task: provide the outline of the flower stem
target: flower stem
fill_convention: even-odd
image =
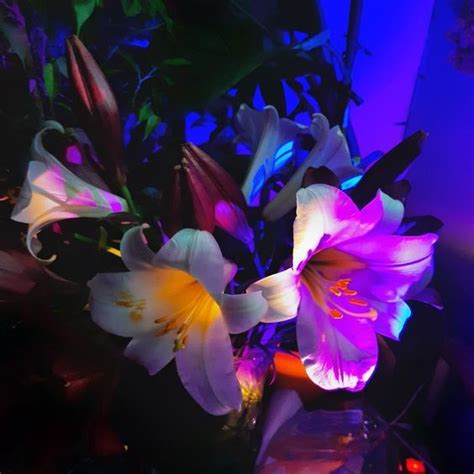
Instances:
[[[135,205],[133,199],[127,186],[123,185],[121,188],[121,191],[126,201],[129,206],[131,213],[137,217],[141,217],[136,206]]]
[[[263,278],[265,275],[265,271],[260,259],[259,253],[255,251],[253,255],[253,259],[255,267],[258,273],[260,278]]]
[[[121,257],[121,252],[117,249],[108,245],[104,245],[100,246],[98,241],[89,237],[83,235],[78,233],[74,233],[73,235],[74,239],[81,242],[90,244],[97,245],[99,249],[104,250],[109,253],[115,256],[120,257]]]

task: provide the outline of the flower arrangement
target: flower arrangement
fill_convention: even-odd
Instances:
[[[58,300],[66,294],[99,329],[100,336],[121,347],[126,339],[123,356],[144,367],[151,377],[173,364],[185,390],[201,409],[212,415],[229,415],[228,430],[239,423],[239,413],[247,412],[246,422],[254,423],[275,354],[284,354],[302,362],[307,378],[320,389],[362,391],[378,365],[378,335],[397,341],[412,311],[406,301],[417,299],[439,306],[435,293],[428,287],[433,274],[433,255],[438,225],[434,218],[406,218],[404,205],[410,184],[401,178],[419,152],[427,134],[419,131],[373,162],[353,156],[346,128],[338,126],[338,110],[301,115],[299,120],[281,117],[273,105],[253,107],[234,101],[235,91],[225,93],[220,105],[231,110],[228,99],[235,105],[233,146],[245,147],[246,155],[237,156],[242,174],[212,157],[225,155],[230,143],[223,142],[224,126],[214,135],[215,141],[201,147],[179,136],[180,119],[168,111],[180,109],[182,97],[173,97],[173,86],[183,78],[177,69],[187,68],[198,77],[201,69],[192,70],[192,60],[183,57],[161,58],[157,68],[145,75],[137,64],[139,79],[131,101],[134,108],[124,123],[114,89],[86,45],[75,35],[66,37],[63,56],[46,63],[44,30],[26,33],[24,18],[16,2],[0,2],[4,22],[23,42],[10,36],[10,50],[3,57],[27,73],[32,100],[47,105],[38,109],[28,160],[22,188],[11,187],[14,176],[5,176],[3,202],[11,218],[13,240],[25,243],[0,252],[0,286],[6,302],[23,298],[40,288]],[[99,378],[103,401],[110,395],[105,382],[115,379],[108,359],[81,377],[68,374],[63,360],[55,366],[73,399]],[[164,2],[121,2],[127,17],[143,16],[149,29],[159,28],[152,20],[158,15],[168,36],[181,34]],[[104,420],[106,410],[95,417],[91,437],[113,452],[118,443]],[[58,121],[59,85],[66,82],[76,101],[67,107],[77,128]],[[307,60],[311,52],[325,44],[326,38],[317,35],[283,49]],[[100,264],[89,266],[82,275],[74,271],[70,258],[79,249],[96,254]],[[78,33],[102,2],[73,2]],[[128,160],[124,144],[135,153],[165,150],[162,161],[152,166]],[[236,83],[246,75],[242,72],[215,87],[214,94]],[[146,88],[150,83],[162,85],[168,85],[168,98]],[[157,113],[160,105],[170,113],[166,128]],[[301,95],[308,103],[312,100],[308,85],[301,85]],[[197,103],[208,97],[203,86],[192,102]],[[158,174],[155,184],[146,177],[151,171]],[[66,318],[67,304],[61,304],[61,318]],[[85,352],[89,350],[86,336],[80,341]],[[187,21],[177,1],[177,16]],[[97,351],[97,344],[91,342],[91,352]],[[148,42],[144,27],[141,41]],[[342,101],[353,92],[345,90]],[[37,76],[38,60],[42,75]],[[131,61],[125,52],[121,59]]]

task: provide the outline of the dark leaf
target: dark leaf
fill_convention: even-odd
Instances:
[[[311,185],[316,184],[326,184],[335,187],[340,188],[340,182],[336,175],[328,168],[324,166],[318,168],[310,167],[305,171],[302,182],[302,187],[305,188]]]
[[[171,237],[183,227],[184,222],[182,212],[183,214],[182,177],[182,167],[178,165],[173,169],[173,173],[167,182],[167,185],[163,192],[161,203],[161,223],[166,234]]]
[[[443,227],[443,222],[439,219],[433,216],[429,215],[419,216],[404,219],[401,228],[403,235],[413,235],[411,236],[419,235],[436,232]]]
[[[408,196],[411,191],[411,186],[408,180],[402,180],[394,183],[388,184],[382,187],[382,191],[394,199],[400,200],[400,201],[404,202]]]
[[[352,192],[351,197],[361,207],[365,205],[375,197],[377,190],[396,181],[404,172],[408,167],[420,154],[422,144],[427,137],[427,133],[423,131],[418,131],[403,141],[387,153],[368,170]]]

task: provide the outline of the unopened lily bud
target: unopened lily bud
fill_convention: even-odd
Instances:
[[[114,94],[102,71],[91,54],[77,36],[72,36],[66,40],[67,55],[70,78],[77,96],[78,113],[81,124],[94,144],[106,177],[114,189],[120,188],[126,184],[126,169],[123,157],[122,129],[118,107]]]

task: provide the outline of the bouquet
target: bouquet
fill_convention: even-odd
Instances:
[[[290,358],[313,386],[325,390],[362,391],[376,369],[381,337],[397,340],[412,312],[407,301],[418,300],[440,307],[436,293],[430,287],[438,221],[430,217],[406,217],[404,204],[411,189],[403,174],[419,154],[428,133],[417,131],[387,153],[360,158],[352,141],[346,110],[348,99],[356,99],[345,76],[339,80],[329,65],[339,62],[323,62],[321,51],[329,47],[327,34],[305,35],[265,52],[265,60],[247,57],[246,69],[219,83],[210,97],[204,84],[197,84],[198,93],[177,95],[179,82],[199,80],[202,69],[189,41],[201,33],[190,28],[179,1],[170,12],[162,1],[150,2],[121,2],[127,18],[145,18],[139,37],[120,40],[139,49],[159,48],[146,34],[158,28],[165,39],[162,56],[172,48],[188,52],[187,56],[159,57],[146,73],[128,52],[109,53],[136,71],[138,81],[117,92],[83,41],[76,35],[64,35],[63,55],[47,59],[47,33],[41,27],[28,32],[21,8],[14,2],[1,2],[3,32],[10,42],[3,55],[6,73],[23,76],[26,82],[17,88],[20,95],[28,86],[31,122],[21,121],[31,135],[31,145],[22,147],[27,167],[7,173],[4,165],[2,201],[8,237],[0,253],[0,285],[3,303],[19,309],[22,301],[40,301],[40,310],[30,306],[25,317],[64,342],[64,334],[75,333],[88,362],[55,354],[52,371],[63,383],[67,398],[78,399],[93,386],[100,406],[86,426],[94,448],[107,453],[123,452],[123,445],[107,423],[107,406],[117,382],[117,361],[124,357],[143,367],[151,377],[172,366],[187,393],[201,409],[212,415],[227,415],[225,430],[250,429],[257,423],[260,403],[282,356]],[[310,73],[282,84],[298,97],[298,106],[286,105],[287,119],[272,105],[265,105],[259,86],[248,95],[249,103],[239,103],[239,87],[250,90],[248,81],[267,63],[285,64],[286,59],[307,67]],[[73,2],[78,34],[104,6],[99,2]],[[317,86],[316,71],[321,70],[322,85],[339,84],[337,107],[329,107],[330,89]],[[117,96],[132,95],[128,117],[119,110]],[[198,105],[202,113],[184,111],[184,104]],[[239,25],[250,25],[240,10]],[[23,128],[20,140],[25,146],[27,134]],[[84,329],[78,315],[89,322]],[[213,56],[221,45],[214,42]]]

